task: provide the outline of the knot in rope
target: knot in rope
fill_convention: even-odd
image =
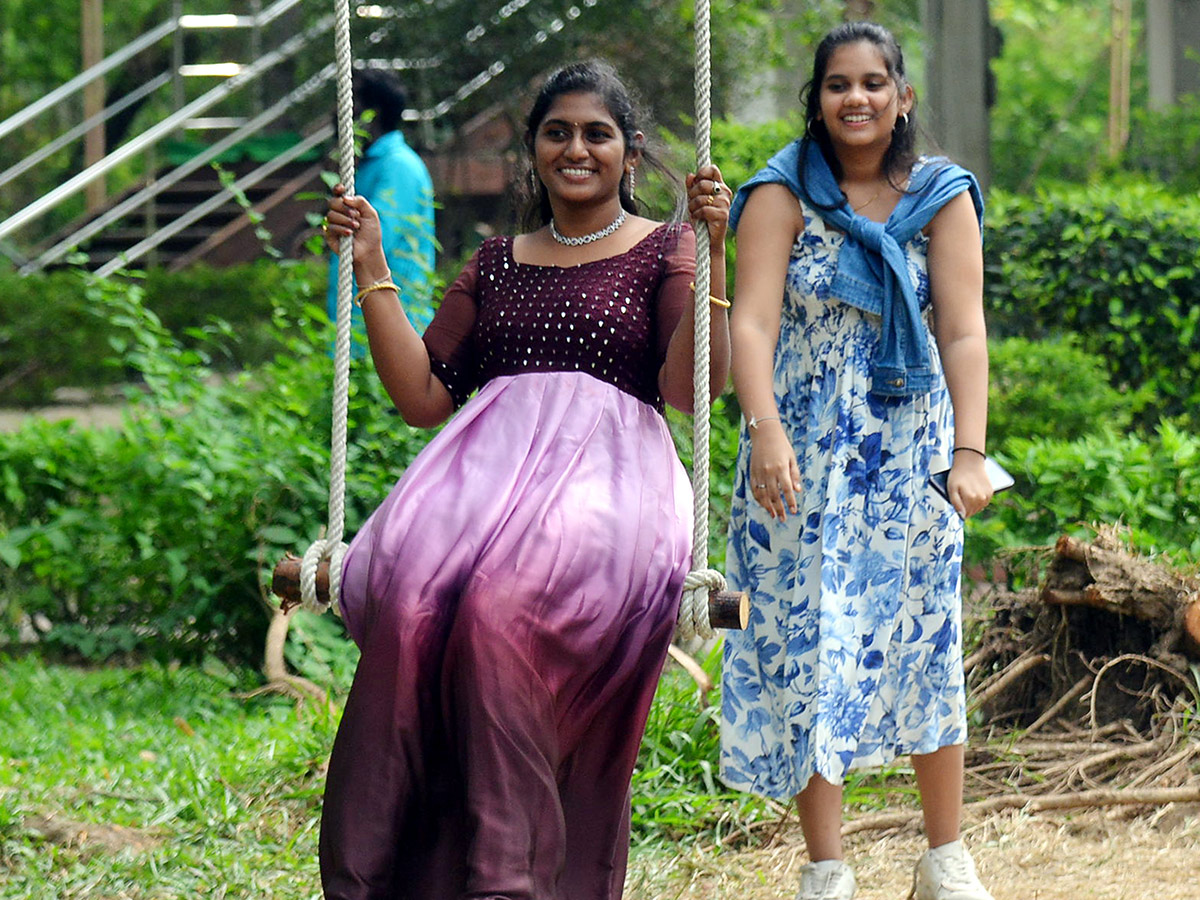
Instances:
[[[722,573],[712,569],[691,570],[685,577],[676,631],[676,639],[687,640],[697,636],[707,640],[715,637],[716,633],[711,624],[709,608],[709,597],[712,592],[725,590],[726,582]]]
[[[349,546],[340,540],[328,539],[317,539],[306,551],[301,561],[300,580],[301,604],[305,610],[319,615],[330,608],[339,616],[340,610],[337,601],[340,595],[340,582],[343,558]],[[327,601],[323,602],[317,598],[316,579],[317,570],[321,559],[329,559],[329,591]]]

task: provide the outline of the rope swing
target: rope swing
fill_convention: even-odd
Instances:
[[[709,302],[711,283],[710,239],[707,227],[698,227],[696,233],[693,399],[693,450],[692,481],[694,504],[694,521],[692,567],[685,580],[677,624],[677,637],[686,640],[696,636],[706,639],[715,637],[709,600],[714,594],[725,591],[726,583],[722,573],[706,567],[709,535],[708,520],[710,457],[710,315]],[[711,163],[711,93],[710,0],[695,0],[695,134],[697,170]]]
[[[327,523],[324,537],[314,542],[304,554],[300,571],[300,598],[304,609],[319,613],[330,607],[337,611],[343,557],[348,547],[342,540],[344,529],[347,431],[353,278],[353,236],[344,234],[340,239],[337,290],[334,383],[333,391],[330,482]],[[355,186],[354,135],[349,0],[335,0],[335,73],[337,108],[339,166],[340,180],[348,195],[353,195]],[[324,602],[317,597],[317,569],[321,560],[328,560],[328,592]]]
[[[715,637],[714,627],[743,628],[748,616],[748,595],[727,592],[723,574],[706,567],[708,540],[710,373],[710,240],[707,227],[696,228],[693,454],[692,479],[694,506],[692,570],[686,575],[675,636],[683,640]],[[273,593],[312,612],[337,611],[343,557],[348,548],[344,541],[347,426],[353,283],[353,238],[345,234],[339,241],[330,476],[327,525],[323,537],[313,542],[300,561],[297,586],[297,560],[290,556],[276,566],[272,587]],[[339,176],[348,196],[354,194],[353,108],[349,0],[335,0],[335,35]],[[695,107],[697,168],[710,164],[711,118],[710,0],[695,0]]]

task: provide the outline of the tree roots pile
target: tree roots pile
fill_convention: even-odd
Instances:
[[[1117,529],[1100,527],[1092,543],[1064,537],[1036,559],[1041,575],[1034,586],[1017,592],[1003,592],[994,597],[994,614],[972,655],[965,661],[972,709],[976,736],[968,750],[968,796],[1019,795],[1027,800],[1120,792],[1120,802],[1131,802],[1140,791],[1149,803],[1164,802],[1174,791],[1155,801],[1155,790],[1185,788],[1200,791],[1200,581],[1157,560],[1131,553]]]

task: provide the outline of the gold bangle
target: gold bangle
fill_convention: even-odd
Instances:
[[[361,308],[363,299],[367,295],[376,291],[389,289],[395,291],[399,296],[399,287],[389,280],[374,282],[356,293],[353,301],[354,305]]]
[[[717,297],[710,294],[709,297],[710,302],[720,307],[727,309],[731,308],[731,302],[726,299]],[[694,294],[695,290],[695,286],[694,282],[689,284],[689,287]]]

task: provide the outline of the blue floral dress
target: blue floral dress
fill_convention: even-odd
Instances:
[[[925,753],[966,740],[965,694],[961,654],[960,574],[964,528],[955,510],[928,485],[928,473],[947,467],[953,432],[952,408],[932,333],[926,328],[936,376],[932,392],[909,397],[879,397],[869,393],[871,364],[879,339],[881,319],[829,296],[842,236],[804,208],[805,228],[791,250],[774,371],[774,389],[781,420],[795,447],[803,487],[799,514],[776,523],[749,494],[749,433],[742,431],[726,565],[730,587],[751,593],[749,628],[726,634],[722,702],[722,778],[729,786],[779,799],[789,798],[804,788],[814,772],[837,785],[850,769],[882,765],[903,754]],[[904,247],[922,309],[928,310],[927,239],[920,234]]]

